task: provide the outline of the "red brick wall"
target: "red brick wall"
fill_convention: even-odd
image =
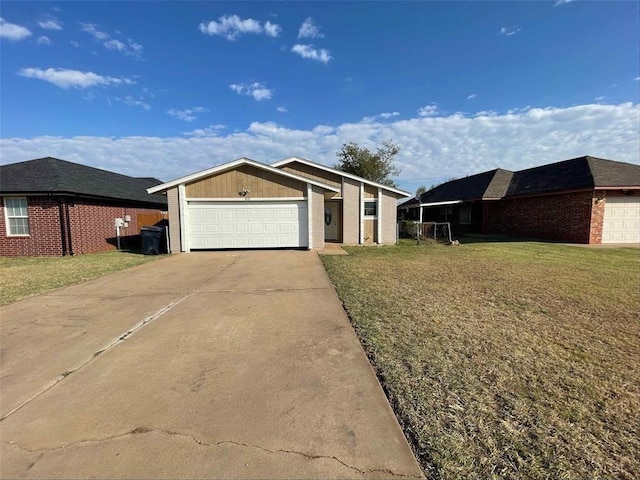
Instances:
[[[0,256],[58,256],[62,255],[58,201],[54,198],[46,197],[27,197],[30,235],[26,237],[13,237],[7,236],[6,219],[4,207],[4,199],[0,196],[0,206],[2,210],[0,217]]]
[[[74,254],[91,253],[116,249],[116,230],[114,224],[115,218],[130,215],[132,220],[127,227],[121,228],[121,237],[125,237],[123,248],[127,246],[127,239],[131,244],[131,237],[139,235],[142,225],[138,225],[137,216],[141,213],[145,214],[156,213],[158,209],[135,208],[102,204],[93,201],[75,198],[69,200],[69,215],[71,222],[71,246]],[[62,256],[62,246],[58,202],[57,198],[41,197],[27,197],[30,233],[29,237],[7,237],[3,202],[0,224],[0,256]],[[68,243],[68,232],[65,227],[65,234]]]
[[[604,220],[604,216],[606,192],[602,191],[603,192],[597,192],[592,199],[591,226],[588,244],[602,244],[602,239]]]
[[[516,236],[554,240],[575,243],[600,243],[602,234],[602,220],[604,212],[604,202],[595,204],[595,196],[594,191],[580,192],[504,200],[488,203],[487,233],[501,233]]]
[[[116,237],[115,218],[122,218],[126,215],[131,215],[131,221],[128,226],[120,229],[120,237],[130,237],[139,235],[142,225],[138,225],[137,217],[139,213],[147,214],[159,211],[154,209],[135,208],[118,206],[111,206],[85,200],[75,200],[69,206],[69,214],[71,221],[71,228],[74,254],[81,254],[112,250],[117,248]],[[127,242],[127,238],[123,238],[125,248]]]

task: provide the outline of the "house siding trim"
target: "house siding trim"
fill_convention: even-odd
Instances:
[[[382,237],[382,222],[384,217],[382,214],[384,206],[382,200],[382,189],[378,187],[377,196],[377,208],[376,212],[377,224],[377,244],[383,244]]]
[[[364,244],[365,227],[364,222],[364,183],[360,181],[359,194],[359,240],[358,244]]]
[[[179,206],[180,228],[181,252],[190,252],[188,241],[187,222],[187,214],[186,191],[184,183],[183,184],[178,185],[178,202]]]
[[[309,251],[314,248],[313,235],[313,200],[312,201],[313,193],[313,189],[311,184],[307,182],[307,219],[308,247]]]

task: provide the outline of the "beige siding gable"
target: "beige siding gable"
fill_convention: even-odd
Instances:
[[[187,198],[271,198],[306,197],[306,184],[300,181],[282,176],[272,172],[264,170],[248,165],[241,165],[235,168],[198,180],[186,185],[186,192]],[[245,189],[249,191],[246,197],[242,197],[239,193]]]
[[[367,198],[377,198],[378,194],[378,187],[372,186],[373,185],[364,184],[364,197]]]
[[[285,171],[329,185],[340,188],[342,187],[342,178],[340,175],[298,162],[294,161],[279,168]]]

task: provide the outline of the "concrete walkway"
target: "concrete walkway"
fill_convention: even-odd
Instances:
[[[0,386],[0,473],[1,477],[215,478],[365,478],[418,477],[422,474],[315,252],[295,251],[197,253],[178,255],[0,308],[2,378]]]

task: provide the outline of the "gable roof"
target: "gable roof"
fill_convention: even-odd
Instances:
[[[25,194],[64,194],[77,195],[94,198],[114,199],[157,204],[164,207],[167,203],[165,196],[153,195],[148,195],[146,189],[162,182],[154,178],[136,178],[51,157],[37,159],[0,166],[0,193]]]
[[[446,201],[464,201],[498,199],[516,196],[549,193],[560,191],[620,187],[640,188],[640,165],[585,156],[514,172],[502,169],[497,169],[444,183],[424,193],[420,198],[422,205]]]
[[[513,172],[501,169],[497,169],[462,178],[443,183],[422,194],[420,198],[421,203],[434,203],[450,201],[468,201],[484,199],[493,199],[503,197],[513,176]]]
[[[339,192],[340,189],[308,178],[293,174],[247,158],[243,157],[236,160],[229,162],[167,182],[147,189],[148,193],[153,193],[164,192],[169,189],[179,185],[195,181],[199,179],[243,165],[248,165],[286,177],[294,179],[304,183],[308,183],[333,192]]]
[[[369,180],[363,178],[346,172],[322,165],[300,157],[294,156],[272,163],[271,166],[278,168],[293,162],[297,162],[323,170],[341,176],[387,190],[403,197],[410,197],[411,193],[392,187]]]

